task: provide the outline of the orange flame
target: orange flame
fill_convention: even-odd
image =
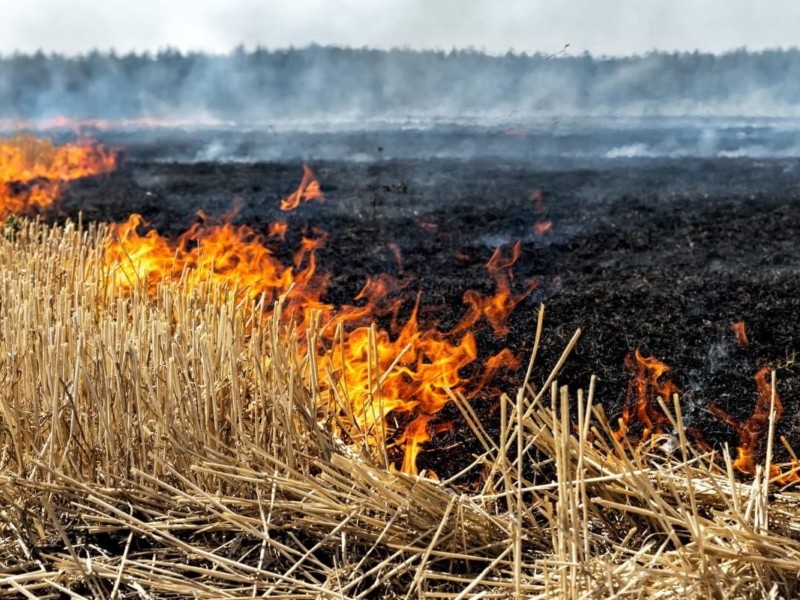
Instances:
[[[669,420],[656,403],[657,396],[668,402],[680,391],[672,381],[660,379],[670,370],[667,365],[653,357],[644,358],[637,349],[632,356],[627,354],[624,365],[635,374],[629,384],[619,429],[615,432],[617,439],[621,440],[629,436],[632,425],[639,424],[643,430],[638,442],[643,443],[663,433],[670,424]],[[741,473],[752,476],[755,472],[755,456],[759,442],[769,428],[772,397],[772,387],[768,379],[769,367],[763,367],[755,376],[757,395],[756,405],[752,415],[742,423],[720,408],[712,406],[710,412],[738,432],[739,440],[736,457],[732,466]],[[776,464],[770,464],[770,478],[783,486],[800,482],[800,460],[793,454],[786,471]],[[695,428],[688,428],[700,450],[711,453],[712,449],[701,437]],[[783,403],[776,391],[774,402],[776,423],[783,415]]]
[[[755,473],[755,452],[759,440],[769,427],[770,409],[772,398],[772,387],[767,378],[770,371],[769,367],[764,367],[758,371],[755,377],[757,392],[757,400],[753,414],[743,423],[739,422],[726,412],[718,407],[711,407],[711,412],[738,432],[739,438],[739,445],[737,449],[737,456],[732,466],[742,473],[751,475]],[[775,412],[776,422],[781,418],[783,411],[783,404],[776,391],[775,400]],[[774,477],[780,475],[780,470],[772,469],[771,476]]]
[[[282,241],[284,240],[288,229],[288,223],[281,221],[276,221],[278,222],[273,222],[268,225],[268,236],[272,238],[276,238]]]
[[[508,330],[506,323],[509,316],[519,303],[527,297],[537,286],[537,281],[529,282],[524,291],[516,295],[511,292],[511,282],[513,278],[512,268],[521,255],[521,241],[513,245],[510,257],[504,257],[500,246],[495,250],[486,267],[496,284],[497,291],[493,296],[487,296],[475,290],[468,290],[464,295],[464,302],[470,307],[469,311],[453,332],[459,333],[471,329],[482,318],[486,318],[497,337],[507,336]]]
[[[175,240],[168,240],[152,229],[143,234],[138,231],[145,223],[140,215],[134,214],[124,223],[111,225],[111,234],[105,250],[105,264],[111,267],[111,276],[116,288],[127,292],[140,285],[154,296],[161,281],[182,278],[188,290],[206,283],[227,286],[252,299],[258,299],[263,295],[270,305],[294,285],[296,290],[292,297],[298,301],[305,299],[304,306],[313,307],[321,306],[316,301],[328,281],[325,277],[316,275],[315,251],[324,244],[324,238],[304,238],[295,256],[295,268],[287,267],[275,258],[256,232],[246,225],[236,226],[226,223],[216,223],[199,212],[200,220]]]
[[[404,322],[398,317],[411,298],[407,291],[408,281],[382,276],[369,279],[352,304],[335,308],[323,302],[330,276],[317,270],[315,253],[325,244],[325,234],[304,238],[294,256],[293,267],[282,264],[264,244],[260,235],[250,228],[212,220],[199,212],[200,220],[176,239],[166,239],[153,230],[143,231],[144,223],[140,215],[132,215],[127,222],[112,226],[104,255],[114,287],[126,293],[139,285],[150,294],[156,294],[160,281],[179,280],[188,290],[207,283],[223,285],[251,299],[264,298],[268,310],[281,295],[286,297],[285,305],[302,334],[316,318],[323,326],[320,350],[335,348],[332,352],[317,352],[317,362],[324,400],[342,411],[340,421],[349,426],[342,432],[352,440],[359,436],[373,445],[394,436],[395,443],[404,451],[401,469],[415,474],[418,454],[431,435],[428,423],[449,401],[451,393],[478,394],[499,368],[517,368],[518,362],[512,353],[507,350],[488,360],[485,366],[474,365],[479,353],[471,327],[484,315],[496,332],[504,332],[507,315],[530,291],[515,296],[510,292],[511,267],[521,254],[521,246],[517,243],[508,259],[498,250],[486,266],[496,281],[498,293],[491,298],[476,294],[464,294],[470,308],[460,323],[450,332],[440,331],[435,324],[420,324],[419,297]],[[370,326],[378,318],[391,320],[388,330]],[[291,198],[301,198],[310,188],[303,185]],[[269,232],[286,231],[282,225],[272,225]],[[343,393],[350,404],[345,408],[340,406]],[[335,336],[339,327],[345,328],[347,335]],[[473,376],[464,372],[468,366]]]
[[[54,205],[67,181],[112,171],[116,166],[116,153],[90,141],[86,140],[55,147],[49,140],[23,135],[0,141],[0,220],[4,220],[11,214],[27,215],[37,213]]]
[[[732,324],[732,329],[734,332],[736,339],[738,345],[744,347],[749,346],[749,340],[747,335],[744,321],[740,321]]]
[[[535,189],[530,194],[530,198],[534,204],[535,211],[538,215],[537,221],[535,223],[533,228],[536,235],[541,236],[553,230],[553,221],[545,218],[546,207],[545,205],[543,192],[539,189]]]
[[[324,197],[321,191],[319,183],[311,168],[303,164],[303,176],[300,184],[297,190],[292,194],[281,200],[280,205],[280,209],[284,211],[290,211],[296,209],[299,205],[301,201],[324,200]]]
[[[625,367],[635,374],[628,385],[625,404],[621,418],[620,428],[617,432],[618,439],[625,437],[634,422],[638,422],[643,427],[640,437],[640,442],[644,442],[654,435],[664,433],[669,424],[669,420],[659,407],[656,398],[660,397],[665,403],[671,402],[674,394],[679,393],[677,386],[670,380],[661,380],[662,376],[671,370],[666,364],[654,357],[643,357],[638,348],[634,353],[633,358],[629,353],[625,358]]]
[[[549,220],[544,221],[537,221],[534,225],[534,231],[536,235],[543,235],[552,231],[553,227],[553,222]]]

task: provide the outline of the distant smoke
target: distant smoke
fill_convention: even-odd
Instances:
[[[800,116],[800,50],[753,52],[738,51],[722,55],[653,53],[634,58],[548,57],[541,55],[509,54],[497,57],[473,51],[444,52],[396,50],[388,51],[312,46],[304,49],[237,51],[225,56],[167,51],[156,54],[107,55],[95,52],[83,57],[67,58],[54,55],[16,55],[0,59],[0,119],[39,119],[62,115],[78,119],[164,118],[185,121],[221,121],[242,124],[299,120],[420,119],[469,119],[512,122],[547,116],[632,116],[679,115]],[[647,152],[642,147],[618,148],[620,155]]]

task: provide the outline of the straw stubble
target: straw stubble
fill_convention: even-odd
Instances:
[[[678,450],[651,454],[616,439],[590,384],[586,394],[557,387],[556,375],[579,338],[577,333],[556,365],[539,366],[532,357],[520,392],[500,398],[500,436],[494,440],[463,396],[450,395],[483,448],[470,469],[485,475],[479,491],[457,487],[457,476],[443,482],[400,474],[390,463],[380,422],[371,432],[359,431],[349,411],[347,384],[339,372],[318,372],[319,332],[311,329],[301,341],[278,306],[269,319],[258,300],[241,300],[235,292],[210,285],[186,290],[179,281],[162,283],[155,298],[142,286],[121,294],[101,258],[105,228],[29,224],[0,241],[0,530],[0,595],[36,597],[86,597],[315,598],[698,597],[796,596],[800,559],[799,506],[794,494],[772,491],[760,469],[753,483],[745,483],[687,444],[677,400],[673,422]],[[541,312],[533,346],[544,343]],[[385,374],[371,369],[376,391]],[[341,343],[345,330],[328,337]],[[337,353],[337,342],[323,350]]]

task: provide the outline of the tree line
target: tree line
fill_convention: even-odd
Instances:
[[[272,50],[239,48],[228,54],[218,55],[169,49],[155,53],[120,54],[96,52],[72,57],[43,53],[0,56],[0,118],[41,118],[60,114],[76,118],[203,117],[245,122],[260,119],[394,117],[411,116],[521,116],[551,114],[687,114],[722,111],[737,114],[782,114],[800,105],[800,50],[794,49],[753,52],[739,50],[723,54],[654,52],[634,57],[553,56],[519,53],[492,56],[473,50],[436,51],[382,50],[313,46],[298,49]]]

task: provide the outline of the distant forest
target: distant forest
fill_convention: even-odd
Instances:
[[[800,112],[800,52],[796,49],[752,53],[742,50],[719,55],[696,53],[654,53],[628,58],[596,58],[589,55],[551,57],[511,53],[494,57],[470,50],[445,52],[400,50],[386,51],[313,46],[307,48],[271,51],[239,49],[225,56],[174,51],[121,55],[96,52],[77,57],[42,54],[0,57],[0,118],[44,118],[61,115],[77,118],[126,118],[149,117],[196,119],[204,118],[240,122],[276,119],[331,118],[473,117],[508,118],[549,115],[794,115]]]

